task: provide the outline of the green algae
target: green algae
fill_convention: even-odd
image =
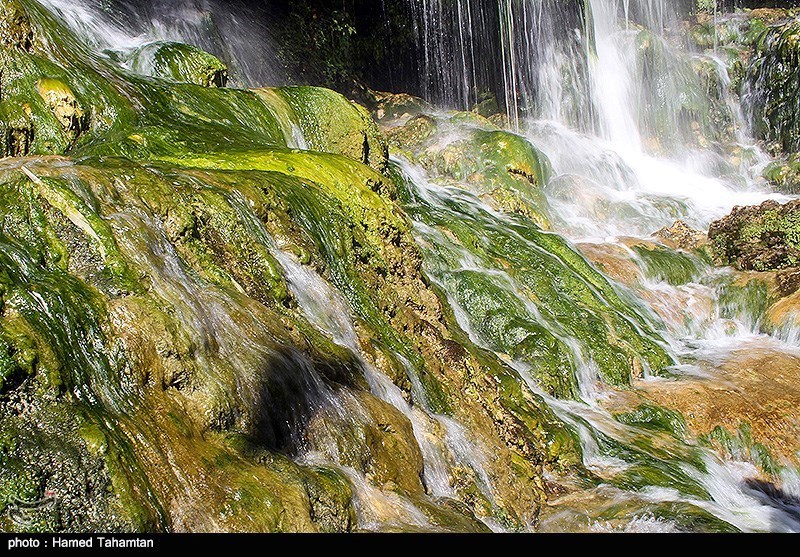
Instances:
[[[285,87],[276,89],[261,89],[256,91],[266,103],[282,113],[282,120],[289,120],[297,125],[309,149],[316,151],[343,155],[369,166],[380,172],[385,172],[388,162],[388,148],[377,126],[365,109],[331,90],[315,87]]]
[[[630,412],[615,414],[614,418],[621,423],[655,431],[664,431],[677,438],[681,439],[686,437],[688,430],[685,420],[679,412],[653,405],[649,405],[645,404],[638,407],[634,410]]]
[[[631,247],[643,263],[643,270],[647,278],[658,281],[662,281],[674,286],[680,286],[696,280],[700,277],[701,263],[696,258],[686,253],[672,250],[668,248],[655,245],[651,246],[638,244]]]
[[[188,83],[208,87],[223,87],[227,84],[228,74],[227,67],[216,57],[191,45],[162,41],[145,45],[136,50],[132,55],[131,60],[133,70],[140,74],[167,79],[177,82]]]
[[[753,439],[751,426],[746,423],[739,425],[739,429],[732,432],[720,425],[707,434],[700,436],[700,442],[706,446],[714,449],[732,459],[752,463],[769,476],[775,477],[782,467],[767,447]]]
[[[741,531],[725,521],[718,518],[708,511],[698,506],[684,502],[652,503],[639,501],[611,504],[598,515],[598,520],[609,521],[623,521],[627,523],[639,518],[661,521],[674,526],[681,532],[700,533],[737,533]]]
[[[443,207],[435,209],[408,191],[405,204],[410,214],[431,229],[422,236],[437,249],[426,251],[428,269],[456,304],[469,287],[468,281],[456,280],[459,268],[480,265],[498,282],[498,277],[509,276],[503,311],[511,316],[526,311],[516,300],[527,299],[536,310],[529,306],[527,320],[533,323],[544,321],[554,330],[563,332],[564,337],[579,338],[588,356],[599,366],[602,377],[611,384],[627,385],[637,366],[646,366],[652,373],[659,373],[671,364],[671,360],[659,343],[653,326],[629,308],[608,281],[559,237],[540,230],[529,221],[505,219],[502,223],[494,216],[454,196],[440,199]],[[487,321],[467,315],[471,327],[491,337]],[[557,360],[559,353],[550,353],[552,370],[576,364]],[[490,308],[494,302],[487,300],[469,300],[470,306]],[[491,286],[496,291],[501,287]]]
[[[4,312],[20,314],[31,334],[16,334],[4,320],[0,358],[3,389],[19,392],[20,382],[42,381],[58,402],[40,409],[47,422],[58,427],[63,413],[83,415],[65,437],[68,447],[41,442],[66,462],[91,462],[109,501],[100,514],[113,528],[139,530],[201,529],[350,531],[355,525],[352,487],[339,471],[293,464],[292,440],[277,443],[264,432],[274,425],[264,406],[299,403],[258,394],[289,374],[312,372],[337,389],[368,387],[354,356],[307,321],[290,292],[274,249],[294,254],[344,293],[368,350],[385,357],[409,399],[431,411],[457,416],[492,444],[499,458],[490,473],[518,481],[494,509],[484,499],[469,506],[421,497],[418,504],[434,525],[446,530],[481,530],[472,514],[475,507],[515,528],[532,523],[544,496],[538,481],[544,465],[580,469],[580,441],[524,383],[527,378],[507,364],[522,361],[549,394],[578,399],[576,367],[581,356],[596,364],[606,382],[623,386],[644,369],[658,374],[672,363],[653,323],[644,317],[564,240],[541,229],[549,223],[542,189],[550,177],[547,159],[528,142],[473,115],[454,115],[447,125],[470,127],[465,139],[429,161],[443,182],[495,201],[495,208],[513,215],[509,225],[490,212],[467,212],[458,196],[443,208],[413,205],[406,180],[386,177],[387,156],[380,133],[363,109],[329,90],[290,88],[254,92],[206,88],[172,81],[199,81],[172,67],[157,76],[136,76],[87,54],[58,24],[34,6],[37,40],[4,54],[22,68],[9,112],[28,103],[32,108],[9,119],[22,134],[10,155],[68,153],[74,160],[33,161],[27,181],[11,170],[1,189],[4,204],[1,264]],[[617,480],[636,489],[673,481],[687,493],[702,494],[686,479],[650,461]],[[404,210],[440,233],[421,257]],[[75,100],[75,120],[60,118],[42,90],[68,91]],[[359,455],[375,456],[381,446],[401,452],[384,429],[372,427]],[[477,347],[463,330],[465,309],[472,326],[503,358]],[[225,333],[240,336],[238,365],[223,361],[236,355],[219,349]],[[6,490],[27,497],[42,488],[34,478]],[[296,124],[311,152],[288,149]],[[182,298],[199,297],[209,312],[191,314]],[[416,492],[418,479],[399,478],[400,491]],[[223,323],[232,330],[210,335],[209,323]],[[88,528],[93,523],[82,518],[64,524]],[[230,321],[203,321],[224,313]],[[577,339],[579,355],[564,339]],[[290,423],[302,430],[304,416]],[[442,279],[443,269],[459,270]]]
[[[480,197],[493,207],[506,213],[523,215],[545,229],[550,227],[549,207],[543,191],[551,174],[550,163],[545,156],[523,137],[497,128],[488,121],[476,120],[477,116],[469,113],[458,113],[447,120],[439,120],[423,115],[414,118],[404,126],[391,132],[390,141],[400,155],[423,166],[438,183],[465,189]],[[449,134],[455,135],[444,142],[437,140]]]
[[[735,280],[732,276],[722,278],[722,284],[717,287],[719,293],[717,302],[721,317],[728,319],[736,319],[755,326],[760,324],[770,305],[769,289],[767,284],[762,280],[756,278],[743,282]]]

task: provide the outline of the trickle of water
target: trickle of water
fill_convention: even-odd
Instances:
[[[347,303],[340,293],[309,267],[301,265],[286,253],[274,248],[273,253],[283,267],[289,287],[303,312],[312,324],[357,356],[373,395],[397,408],[412,424],[414,436],[423,456],[423,478],[428,493],[433,496],[457,499],[458,495],[452,486],[453,467],[459,465],[472,469],[480,481],[479,486],[485,496],[491,501],[493,492],[491,481],[484,467],[486,458],[461,424],[447,417],[430,413],[425,409],[423,392],[420,384],[414,390],[418,403],[413,405],[408,402],[400,389],[383,373],[367,362],[362,352]],[[380,493],[368,485],[355,471],[347,469],[360,498],[370,501],[370,505],[360,505],[363,527],[367,529],[375,528],[374,505],[384,506],[397,503],[399,495]],[[408,501],[397,507],[396,512],[402,512],[406,524],[423,527],[428,523],[419,523],[419,511]],[[408,365],[409,376],[414,384],[415,374]],[[391,520],[383,526],[392,526]]]

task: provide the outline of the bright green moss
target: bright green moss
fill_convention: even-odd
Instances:
[[[674,286],[684,285],[697,279],[700,275],[700,262],[695,258],[685,253],[679,252],[660,246],[637,245],[632,246],[633,251],[642,259],[644,275],[651,280],[662,281]]]
[[[140,74],[167,79],[177,82],[188,83],[208,87],[223,87],[227,84],[228,74],[227,67],[216,57],[191,45],[179,43],[161,41],[148,44],[136,50],[132,56],[132,69]]]
[[[385,141],[372,118],[363,107],[349,101],[340,94],[330,90],[316,87],[283,87],[285,88],[256,90],[263,100],[285,118],[298,127],[308,148],[312,150],[343,155],[372,167],[380,172],[385,172],[388,162],[388,151]]]
[[[649,430],[666,432],[680,439],[686,436],[688,429],[684,418],[679,412],[653,405],[641,405],[633,411],[614,415],[615,419],[624,424],[630,425]]]

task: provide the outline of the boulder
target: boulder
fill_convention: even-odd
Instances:
[[[141,46],[133,55],[131,65],[135,72],[145,75],[167,79],[177,82],[191,83],[207,87],[225,87],[228,79],[228,69],[218,58],[192,45],[161,41]]]
[[[800,260],[800,201],[793,201],[783,205],[770,199],[759,206],[736,207],[730,215],[711,224],[709,232],[715,262],[721,265],[730,265],[740,270],[766,271],[785,269],[798,266]]]
[[[654,236],[666,245],[674,249],[693,251],[704,248],[708,243],[708,237],[702,232],[690,227],[684,222],[679,220],[669,227],[665,227],[657,231]]]

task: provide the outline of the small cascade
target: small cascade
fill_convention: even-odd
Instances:
[[[408,402],[400,389],[383,373],[366,361],[350,316],[350,310],[342,295],[310,268],[299,264],[294,258],[276,248],[274,254],[283,267],[290,288],[307,318],[320,330],[357,356],[373,395],[397,408],[412,423],[414,436],[422,453],[424,464],[424,483],[430,496],[457,499],[458,495],[452,486],[456,466],[466,467],[473,470],[479,480],[479,486],[488,500],[492,498],[491,480],[484,469],[485,457],[462,425],[447,416],[437,415],[426,409],[425,396],[419,381],[413,381],[413,369],[409,364],[406,370],[412,378],[414,402]],[[345,471],[351,479],[361,502],[359,508],[363,529],[384,528],[389,525],[402,523],[406,526],[423,528],[430,525],[424,519],[425,515],[409,501],[396,494],[387,494],[371,486],[354,470],[345,466]],[[392,511],[379,522],[375,510],[385,506]],[[319,458],[319,450],[312,449],[304,458],[312,462]],[[343,413],[341,419],[349,419]],[[487,524],[492,521],[486,516]]]
[[[93,48],[130,68],[132,56],[137,50],[150,44],[164,41],[190,44],[215,55],[228,65],[232,78],[231,85],[243,87],[252,87],[266,84],[277,85],[287,81],[279,63],[277,51],[265,16],[244,2],[225,3],[214,0],[171,0],[167,2],[130,2],[126,0],[80,0],[76,2],[61,0],[42,0],[42,4],[63,19],[72,31]]]
[[[529,363],[505,357],[506,361],[520,373],[531,390],[544,398],[559,418],[572,427],[581,441],[584,465],[603,480],[598,490],[603,491],[614,485],[612,498],[617,504],[623,500],[642,507],[649,505],[687,505],[701,510],[744,531],[795,531],[800,525],[796,514],[776,508],[773,502],[767,501],[746,483],[746,479],[759,474],[753,465],[741,462],[722,463],[711,451],[684,442],[680,438],[664,439],[616,419],[600,404],[612,394],[599,380],[584,341],[578,337],[573,337],[556,323],[548,323],[547,327],[558,335],[578,368],[576,376],[580,386],[580,400],[567,400],[554,397],[543,390],[541,379],[532,374],[533,368]],[[538,321],[542,321],[542,314],[533,306],[531,297],[518,287],[512,286],[513,280],[498,268],[476,268],[474,255],[464,248],[451,245],[445,248],[446,236],[438,230],[446,230],[440,219],[434,229],[430,216],[458,212],[460,216],[452,221],[471,219],[480,214],[491,214],[499,220],[504,219],[474,197],[443,188],[427,180],[423,171],[397,160],[407,179],[410,197],[407,208],[415,221],[415,228],[422,244],[430,247],[426,253],[432,277],[449,296],[460,325],[475,343],[490,350],[499,351],[497,344],[485,333],[479,317],[459,303],[459,282],[455,279],[466,267],[492,277],[495,285],[508,284],[507,291],[517,307],[529,308]],[[679,527],[678,522],[644,521],[638,518],[625,526],[648,531],[661,531]],[[436,254],[461,248],[462,265],[440,264]],[[669,482],[662,484],[656,479],[663,472],[670,476]],[[641,481],[633,492],[625,489]],[[590,527],[603,529],[602,521]],[[487,226],[485,221],[475,225],[481,228]],[[510,219],[505,225],[514,228]]]

